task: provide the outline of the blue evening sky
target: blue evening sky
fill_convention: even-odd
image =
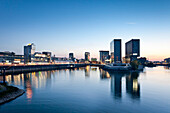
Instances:
[[[69,52],[74,52],[76,58],[84,58],[84,52],[88,51],[91,53],[91,57],[99,57],[99,50],[110,50],[110,42],[115,38],[122,38],[122,51],[123,57],[125,52],[125,43],[132,38],[141,38],[141,56],[146,56],[150,60],[162,60],[166,57],[170,57],[170,0],[0,0],[0,51],[13,51],[19,54],[23,54],[23,46],[29,43],[33,42],[36,46],[36,51],[42,51],[47,50],[52,52],[57,56],[62,57],[66,56],[67,58]]]

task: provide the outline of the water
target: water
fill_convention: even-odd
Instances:
[[[32,73],[15,75],[10,75],[6,76],[6,79],[10,84],[26,90],[26,93],[18,98],[6,104],[0,105],[0,113],[36,113],[38,112],[43,113],[51,113],[56,112],[60,113],[64,112],[65,113],[84,113],[82,112],[89,113],[125,113],[170,113],[170,69],[162,67],[150,68],[146,68],[144,72],[136,73],[109,73],[100,69],[96,67],[88,67],[72,70],[61,70],[41,72]]]

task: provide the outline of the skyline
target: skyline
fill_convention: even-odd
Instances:
[[[168,5],[170,1],[166,0],[160,1],[162,0],[127,1],[68,1],[9,1],[5,0],[0,2],[0,40],[0,47],[1,51],[13,51],[17,54],[23,54],[23,46],[29,43],[34,43],[36,46],[36,51],[41,51],[48,50],[52,52],[57,56],[64,56],[68,57],[69,52],[74,52],[75,57],[80,58],[84,58],[84,52],[90,52],[90,57],[95,57],[99,59],[99,50],[110,50],[110,42],[115,38],[122,38],[122,56],[125,56],[125,42],[126,42],[133,38],[139,38],[141,41],[141,57],[146,57],[150,60],[159,60],[161,61],[165,58],[169,57],[170,53],[168,53],[170,46],[168,42],[170,41],[170,34],[169,32],[170,28],[170,24],[169,22],[170,18],[169,14],[170,12],[170,8]]]

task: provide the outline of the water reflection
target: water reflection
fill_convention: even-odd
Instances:
[[[38,72],[28,73],[16,75],[7,75],[6,78],[6,82],[7,80],[8,84],[12,84],[16,86],[23,86],[23,87],[26,91],[26,96],[29,102],[31,102],[33,95],[33,90],[34,88],[38,89],[36,88],[48,87],[48,88],[50,87],[52,82],[51,83],[52,75],[54,75],[54,71],[47,71],[45,72]]]
[[[89,77],[90,75],[90,66],[86,66],[85,69],[85,77]]]
[[[170,69],[170,66],[164,66],[164,69]]]
[[[169,113],[170,109],[169,108],[170,104],[168,103],[170,99],[170,90],[166,90],[170,85],[170,81],[169,70],[166,70],[162,67],[156,67],[152,69],[146,67],[146,73],[113,73],[105,71],[101,69],[97,68],[97,70],[89,67],[85,68],[86,67],[72,70],[67,69],[51,71],[37,72],[25,74],[14,75],[10,75],[6,76],[6,80],[7,80],[9,84],[12,84],[18,87],[26,90],[26,93],[17,99],[13,101],[0,106],[0,112],[4,113],[15,112],[24,112],[26,113],[31,111],[36,113],[37,111],[44,112],[79,112],[77,113],[86,112],[105,112],[112,113],[116,112],[125,113],[131,112],[132,113],[142,113],[146,112],[161,113]],[[86,78],[85,73],[90,77]],[[75,75],[73,76],[69,74]],[[68,72],[71,71],[71,73]]]
[[[97,67],[91,67],[92,72],[93,71],[97,71]]]
[[[92,67],[88,66],[84,68],[67,69],[52,71],[36,72],[24,74],[14,75],[10,75],[6,76],[6,79],[9,84],[12,84],[18,86],[23,86],[26,91],[26,96],[29,102],[32,100],[33,95],[33,91],[34,89],[43,88],[50,88],[52,83],[51,81],[56,75],[60,75],[61,73],[65,73],[65,74],[69,73],[69,75],[75,75],[77,71],[84,71],[85,73],[85,77],[89,77],[90,75],[90,71],[97,71],[97,69],[96,67]],[[101,80],[106,79],[110,79],[110,87],[112,96],[117,99],[121,99],[122,97],[122,89],[123,85],[121,84],[124,84],[126,88],[126,94],[129,95],[130,98],[135,99],[139,99],[140,97],[140,85],[138,81],[139,73],[132,72],[131,74],[130,72],[128,73],[108,72],[101,69],[99,69],[100,74],[100,78]],[[121,79],[124,78],[123,80]]]
[[[24,87],[26,91],[26,95],[29,102],[31,101],[33,93],[32,88],[31,82],[31,78],[30,74],[24,74]]]
[[[130,73],[116,72],[111,72],[109,73],[111,77],[111,90],[112,96],[113,94],[115,98],[121,98],[122,96],[122,77],[130,75],[128,74]]]
[[[120,99],[122,96],[122,86],[123,88],[122,84],[125,84],[121,82],[125,82],[126,88],[126,93],[133,99],[139,99],[140,97],[140,85],[138,81],[139,73],[137,72],[108,72],[101,69],[100,70],[100,77],[101,79],[110,78],[111,80],[111,84],[110,89],[111,87],[111,93],[115,99]],[[123,81],[122,78],[124,78],[125,76],[126,81]]]
[[[110,78],[110,74],[106,71],[105,71],[102,69],[98,70],[100,71],[100,77],[101,79]]]
[[[137,72],[132,72],[131,75],[127,76],[126,77],[126,90],[129,95],[130,93],[130,95],[133,99],[137,99],[140,98],[140,84],[138,82],[139,73]]]
[[[70,76],[74,76],[75,74],[75,69],[69,69],[69,74]]]

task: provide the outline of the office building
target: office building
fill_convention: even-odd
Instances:
[[[121,62],[122,60],[122,56],[121,51],[122,53],[121,46],[121,39],[114,39],[114,62]]]
[[[31,59],[32,62],[37,63],[47,63],[48,62],[47,57],[46,55],[40,52],[35,52],[32,58]]]
[[[110,53],[111,63],[115,62],[114,61],[114,40],[110,42]]]
[[[126,58],[130,59],[130,61],[137,60],[137,57],[141,56],[140,55],[140,39],[133,39],[131,40],[127,42],[126,42],[125,46],[125,50],[126,52],[125,51]]]
[[[35,52],[32,58],[32,62],[37,63],[50,63],[51,61],[51,52],[41,52],[43,53],[39,52]]]
[[[32,42],[31,44],[29,44],[26,46],[24,46],[24,63],[31,63],[32,59],[30,59],[34,57],[33,56],[35,52],[35,46]]]
[[[68,61],[69,59],[65,57],[58,57],[55,56],[51,57],[51,58],[53,62],[60,61]]]
[[[73,53],[69,53],[69,59],[72,60],[74,59],[74,54]]]
[[[42,54],[45,54],[47,58],[47,62],[49,62],[50,64],[51,60],[51,52],[42,52]]]
[[[100,53],[100,62],[105,63],[106,61],[106,60],[110,59],[109,56],[110,58],[109,53],[109,51],[99,51]]]
[[[122,52],[121,43],[121,39],[114,39],[110,44],[111,60],[112,62],[114,58],[114,62],[122,62]]]
[[[165,60],[164,58],[164,63],[169,64],[170,64],[170,58],[166,58]]]
[[[24,61],[24,56],[22,55],[17,55],[13,52],[6,51],[4,52],[0,52],[0,63],[20,63]]]
[[[85,52],[85,61],[90,61],[90,52]]]
[[[2,63],[8,62],[12,63],[14,60],[15,53],[13,52],[5,51],[7,52],[0,52],[0,62],[4,62]]]
[[[110,42],[110,54],[113,53],[114,53],[114,40]]]

